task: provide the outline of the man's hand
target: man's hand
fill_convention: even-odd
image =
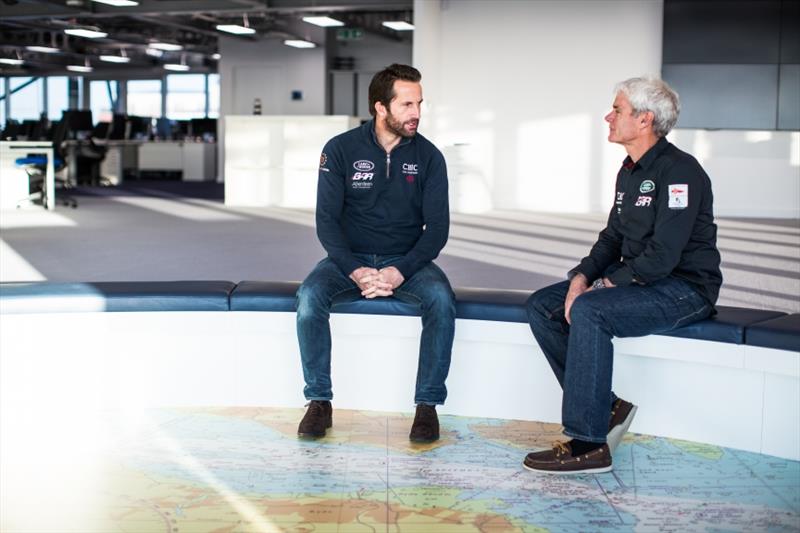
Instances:
[[[350,279],[354,281],[359,288],[363,291],[370,287],[372,280],[376,279],[380,272],[377,269],[368,267],[359,267],[349,275]]]
[[[575,299],[585,292],[590,289],[588,280],[584,274],[578,273],[572,278],[565,300],[565,307],[564,312],[566,321],[571,325],[570,311]]]
[[[377,276],[368,276],[364,278],[369,280],[369,287],[362,291],[362,296],[369,299],[377,297],[385,297],[393,295],[393,290],[403,283],[404,278],[397,268],[393,267],[387,267],[378,271]]]

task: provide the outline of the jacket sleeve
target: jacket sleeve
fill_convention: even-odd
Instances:
[[[641,254],[633,258],[625,260],[623,266],[609,276],[610,281],[618,286],[625,286],[634,282],[648,284],[666,277],[675,269],[692,234],[699,211],[703,194],[708,186],[707,177],[695,160],[679,161],[665,172],[660,182],[655,201],[656,212],[653,233]]]
[[[330,140],[323,149],[318,176],[317,200],[316,207],[316,228],[318,239],[329,256],[347,277],[355,270],[361,266],[353,255],[343,230],[341,220],[344,204],[346,181],[344,157],[335,140]]]
[[[619,219],[616,205],[613,205],[609,214],[607,225],[599,234],[598,239],[592,247],[588,256],[584,257],[579,264],[568,273],[568,278],[572,279],[578,272],[584,274],[590,283],[601,276],[608,267],[620,260],[623,238],[619,229]]]
[[[449,213],[448,184],[446,164],[442,154],[437,150],[429,163],[426,173],[427,177],[423,185],[422,213],[424,226],[422,234],[410,251],[399,261],[395,265],[406,280],[415,274],[422,267],[436,258],[447,242],[450,222]]]

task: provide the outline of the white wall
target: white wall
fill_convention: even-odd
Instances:
[[[492,1],[490,9],[483,0],[415,0],[415,26],[414,64],[423,72],[424,94],[427,104],[420,131],[443,149],[450,169],[452,209],[464,212],[478,212],[491,208],[565,212],[607,212],[611,204],[615,175],[626,152],[619,146],[607,143],[604,116],[610,108],[615,83],[631,76],[660,73],[663,12],[663,0],[648,0]],[[669,135],[670,141],[699,158],[714,183],[716,214],[728,216],[800,217],[800,133],[680,130]]]
[[[307,24],[303,28],[309,39],[320,45],[313,49],[298,49],[285,46],[282,39],[249,40],[233,37],[220,36],[219,49],[221,56],[219,64],[220,82],[220,116],[242,114],[252,114],[254,99],[260,98],[263,115],[323,115],[325,111],[327,83],[325,49],[325,31]],[[218,126],[218,161],[219,175],[224,176],[224,128],[222,119]],[[290,99],[292,90],[300,90],[303,94],[302,100],[294,101]]]
[[[776,131],[706,130],[680,129],[672,132],[668,137],[671,142],[694,155],[702,165],[712,180],[715,199],[715,216],[742,216],[800,218],[800,132]]]
[[[420,130],[440,146],[460,144],[461,162],[449,160],[454,188],[459,189],[458,166],[469,166],[469,186],[488,190],[492,208],[577,212],[606,211],[611,200],[615,172],[625,154],[621,148],[607,145],[604,117],[612,101],[615,82],[635,75],[659,73],[661,60],[662,1],[601,1],[591,0],[522,2],[514,0],[496,0],[488,10],[485,2],[477,0],[415,0],[414,64],[422,71],[425,97],[429,105]],[[481,198],[480,194],[461,190],[461,198]],[[471,210],[469,205],[455,205],[462,210]]]

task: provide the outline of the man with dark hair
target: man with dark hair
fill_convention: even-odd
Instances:
[[[615,200],[606,225],[587,257],[567,275],[569,279],[535,292],[526,303],[530,327],[563,390],[562,424],[570,442],[556,443],[553,449],[526,455],[524,467],[537,472],[560,474],[609,472],[612,468],[612,454],[633,420],[637,408],[611,391],[613,359],[612,337],[632,337],[665,332],[712,315],[722,281],[713,212],[713,198],[710,180],[696,159],[672,145],[665,138],[678,119],[679,97],[666,83],[658,79],[634,78],[618,83],[612,110],[605,118],[609,125],[608,141],[622,144],[628,154],[617,175]]]
[[[393,297],[419,306],[423,315],[415,397],[416,413],[409,437],[414,442],[431,442],[439,439],[439,424],[435,406],[443,404],[447,394],[445,382],[449,369],[454,332],[455,299],[447,277],[433,262],[447,241],[449,226],[448,186],[445,162],[441,152],[429,141],[417,133],[422,95],[419,72],[411,66],[393,64],[375,75],[369,87],[370,111],[374,118],[361,126],[333,138],[325,146],[320,160],[316,215],[317,235],[328,256],[320,262],[306,278],[297,293],[297,330],[305,382],[304,395],[310,403],[297,431],[301,437],[322,437],[332,425],[331,340],[329,318],[331,305],[360,298]]]

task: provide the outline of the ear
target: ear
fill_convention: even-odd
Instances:
[[[387,109],[382,102],[378,101],[376,101],[374,105],[376,111],[376,115],[382,118],[386,117],[387,113]]]
[[[638,118],[640,125],[640,127],[645,128],[653,125],[654,117],[654,113],[651,111],[646,111],[648,112],[641,113]]]

